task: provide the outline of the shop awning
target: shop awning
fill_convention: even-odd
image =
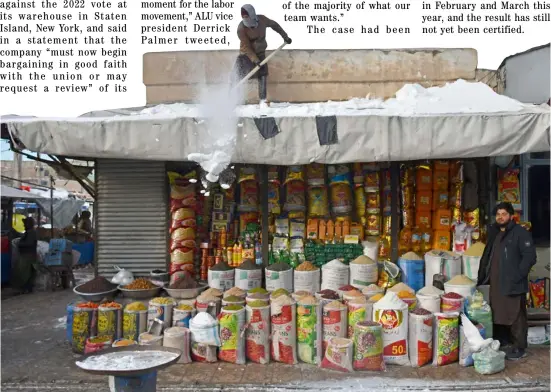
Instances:
[[[291,104],[273,104],[271,108],[261,109],[254,105],[241,106],[237,111],[239,119],[221,131],[209,128],[209,122],[201,119],[201,111],[194,105],[179,104],[95,112],[71,119],[10,117],[2,120],[13,138],[20,141],[26,149],[37,152],[85,158],[109,158],[170,161],[185,161],[191,153],[211,153],[219,149],[230,155],[233,163],[290,165],[314,162],[329,164],[357,162],[398,161],[426,159],[471,158],[550,151],[550,114],[548,105],[535,106],[524,105],[494,93],[493,101],[479,111],[468,94],[455,103],[448,114],[444,99],[454,95],[452,91],[439,90],[444,98],[432,104],[435,96],[415,89],[406,91],[411,96],[425,94],[428,98],[411,102],[409,96],[386,101],[370,100],[353,100],[345,102],[295,105]],[[235,138],[235,148],[216,147],[216,141]],[[478,96],[482,106],[485,97]],[[502,110],[503,107],[516,110]]]
[[[22,199],[29,199],[27,200],[43,198],[41,197],[43,196],[38,195],[25,191],[20,190],[16,188],[10,187],[5,185],[1,185],[1,197],[3,198]]]

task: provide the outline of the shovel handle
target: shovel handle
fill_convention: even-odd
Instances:
[[[239,87],[240,86],[250,79],[260,68],[262,66],[268,62],[272,57],[284,47],[288,44],[285,42],[282,44],[267,57],[260,63],[260,66],[256,66],[241,80],[236,84],[235,88]]]

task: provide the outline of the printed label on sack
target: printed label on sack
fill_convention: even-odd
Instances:
[[[407,355],[407,349],[406,340],[404,339],[392,343],[384,347],[383,354],[385,356],[400,356]]]
[[[272,355],[276,361],[292,364],[296,363],[296,324],[294,314],[295,316],[296,306],[294,305],[284,305],[281,309],[281,313],[272,316],[271,320],[272,324]]]
[[[246,354],[248,359],[254,362],[263,364],[268,362],[269,338],[270,331],[268,322],[269,316],[269,309],[255,309],[247,308],[248,320],[248,327],[246,331]]]
[[[407,313],[397,309],[376,309],[374,313],[374,320],[380,323],[383,329],[383,340],[384,348],[383,353],[386,363],[402,365],[409,363],[407,348],[408,327],[407,322]]]
[[[114,339],[120,338],[121,330],[120,310],[116,309],[111,310],[103,310],[98,312],[98,321],[97,330],[98,336],[110,336]]]
[[[324,352],[327,347],[328,342],[330,338],[337,337],[345,337],[347,332],[346,326],[347,322],[346,315],[346,308],[340,310],[323,310],[323,348]]]
[[[353,305],[349,305],[348,310],[348,322],[347,337],[351,339],[354,334],[354,327],[357,323],[366,319],[366,305],[357,306]]]

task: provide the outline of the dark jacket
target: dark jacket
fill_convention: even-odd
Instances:
[[[279,24],[263,15],[258,15],[258,26],[254,28],[246,28],[243,22],[240,23],[237,30],[237,34],[240,40],[240,54],[246,55],[253,63],[260,60],[259,59],[258,55],[263,55],[267,48],[266,33],[267,28],[271,28],[282,36],[283,39],[287,39],[288,35]]]
[[[32,255],[37,253],[37,232],[33,229],[29,229],[22,235],[18,245],[20,254],[25,254]]]
[[[501,294],[509,296],[524,294],[528,292],[528,276],[531,269],[535,265],[537,260],[535,247],[530,233],[512,220],[507,227],[500,243],[500,274],[499,285]],[[484,285],[489,284],[490,276],[490,269],[494,245],[497,236],[500,230],[498,226],[496,224],[489,226],[488,235],[488,241],[481,259],[478,275],[478,285]]]

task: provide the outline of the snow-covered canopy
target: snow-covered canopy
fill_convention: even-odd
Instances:
[[[307,104],[275,104],[264,108],[257,105],[245,105],[236,107],[237,129],[229,129],[223,152],[231,155],[231,161],[235,163],[288,165],[315,162],[334,164],[338,163],[484,157],[546,151],[550,149],[549,127],[550,119],[548,106],[526,105],[496,93],[487,85],[459,80],[442,87],[424,88],[418,84],[406,85],[396,93],[396,97],[385,101],[378,99],[353,99],[348,101]],[[205,160],[220,151],[206,121],[201,118],[201,106],[177,103],[152,107],[93,112],[77,118],[14,118],[4,119],[12,136],[21,141],[28,150],[44,153],[92,158],[107,158],[182,161],[201,153]]]

